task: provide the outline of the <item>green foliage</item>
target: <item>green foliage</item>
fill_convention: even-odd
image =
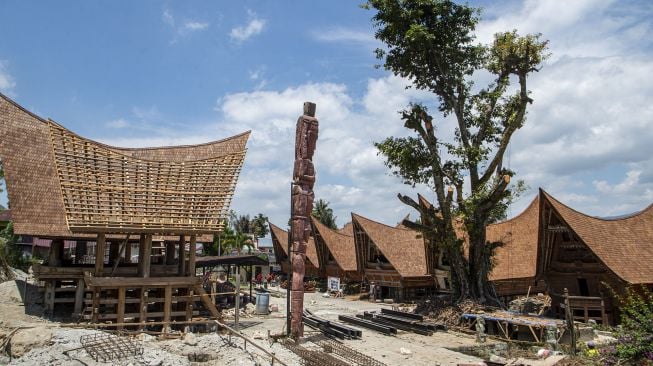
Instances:
[[[13,224],[11,221],[0,233],[0,258],[1,256],[0,262],[15,268],[19,268],[24,269],[30,265],[30,261],[24,257],[20,246],[17,244],[18,240],[18,236],[14,235]]]
[[[328,205],[330,203],[322,199],[318,199],[315,204],[312,211],[312,215],[320,222],[326,226],[330,228],[335,230],[337,229],[336,218],[334,215],[333,211]]]
[[[616,346],[616,354],[619,359],[635,360],[646,359],[653,361],[653,292],[642,285],[638,287],[628,287],[624,295],[618,297],[621,315],[620,316],[621,327],[617,331],[619,341]]]
[[[269,232],[268,217],[260,213],[258,215],[251,219],[250,223],[251,233],[255,235],[258,239],[266,236]]]

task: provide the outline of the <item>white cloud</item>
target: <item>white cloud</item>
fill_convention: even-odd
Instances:
[[[255,13],[248,9],[249,20],[246,25],[236,27],[231,30],[229,35],[232,40],[238,43],[242,43],[254,36],[259,34],[263,31],[266,24],[266,20],[259,18]]]
[[[125,128],[130,126],[130,123],[126,120],[121,118],[119,119],[113,120],[106,123],[106,126],[112,128],[120,129],[121,128]]]
[[[311,36],[316,40],[323,42],[350,43],[361,44],[373,44],[378,43],[371,31],[367,30],[359,30],[342,27],[332,27],[330,28],[310,31]]]
[[[173,37],[170,41],[170,45],[175,44],[183,37],[189,36],[190,34],[198,32],[203,31],[209,28],[210,24],[211,23],[194,20],[184,20],[181,24],[176,20],[172,10],[165,8],[162,14],[162,20],[168,27],[172,29],[174,33]]]
[[[12,91],[16,84],[14,80],[7,70],[8,62],[4,60],[0,60],[0,92],[11,94]]]

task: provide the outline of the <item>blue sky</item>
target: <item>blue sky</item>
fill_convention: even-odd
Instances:
[[[408,82],[376,68],[373,50],[380,45],[373,37],[370,12],[359,8],[356,1],[298,1],[90,2],[84,1],[44,2],[3,0],[0,4],[0,90],[40,116],[51,118],[83,136],[118,146],[148,146],[197,143],[223,138],[249,129],[253,131],[245,164],[232,206],[238,213],[266,213],[277,226],[287,222],[294,125],[304,100],[316,101],[321,127],[316,158],[317,177],[316,196],[330,201],[342,226],[353,212],[393,225],[410,211],[396,199],[396,193],[427,193],[424,187],[411,188],[391,177],[371,143],[387,136],[405,133],[396,114],[412,100],[432,100],[430,94],[404,89]],[[647,1],[529,1],[471,2],[484,8],[484,17],[477,30],[478,41],[489,42],[494,32],[515,29],[522,33],[541,32],[551,43],[552,56],[540,72],[529,80],[534,101],[525,127],[515,135],[507,160],[532,189],[510,208],[513,215],[523,210],[540,186],[574,208],[595,215],[609,216],[641,209],[653,202],[653,68],[651,42],[653,4]],[[441,131],[450,127],[445,119]]]

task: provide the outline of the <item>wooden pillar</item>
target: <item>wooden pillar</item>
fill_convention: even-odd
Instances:
[[[171,241],[166,241],[165,244],[165,264],[168,265],[174,265],[175,263],[175,243]]]
[[[144,326],[147,320],[148,295],[148,293],[145,287],[142,287],[141,290],[139,314],[139,322],[142,324],[139,326],[139,330],[143,330]]]
[[[237,266],[236,277],[236,288],[235,301],[234,322],[234,328],[237,332],[239,329],[239,323],[240,301],[240,266]]]
[[[84,297],[85,283],[84,279],[78,279],[75,294],[74,313],[76,316],[80,316],[83,310],[83,303]]]
[[[51,242],[50,246],[48,262],[48,266],[53,267],[58,267],[62,266],[64,246],[63,240],[59,239],[55,239]]]
[[[45,281],[45,291],[44,298],[45,312],[48,314],[53,314],[54,310],[54,306],[55,302],[54,303],[55,295],[55,289],[56,281]]]
[[[178,271],[178,275],[180,276],[184,276],[185,274],[186,261],[185,258],[185,236],[181,234],[179,244],[179,254]]]
[[[109,249],[110,247],[109,256],[109,264],[113,266],[116,262],[120,260],[120,242],[115,240],[109,242]]]
[[[151,260],[152,244],[152,235],[145,235],[144,243],[142,268],[142,272],[141,276],[145,278],[150,277]],[[139,261],[140,264],[140,258]]]
[[[116,322],[120,324],[120,323],[124,323],[125,310],[125,306],[126,288],[124,287],[119,287],[118,290],[117,316]],[[121,329],[124,327],[120,326],[116,329]]]
[[[169,285],[165,287],[164,310],[163,322],[165,323],[163,326],[163,333],[167,333],[169,329],[169,325],[171,312],[172,302],[172,289],[170,285]]]
[[[138,276],[142,276],[143,274],[143,265],[144,261],[143,259],[145,255],[145,235],[141,234],[139,239],[138,250],[138,263],[137,272]]]
[[[131,263],[132,251],[132,244],[128,241],[127,241],[125,249],[124,258],[124,263]]]
[[[189,250],[188,271],[188,275],[192,277],[196,275],[195,261],[196,263],[196,237],[197,236],[193,235],[190,237]]]
[[[104,267],[104,259],[106,248],[106,238],[104,233],[100,233],[97,237],[96,242],[96,248],[95,271],[95,276],[102,276]]]

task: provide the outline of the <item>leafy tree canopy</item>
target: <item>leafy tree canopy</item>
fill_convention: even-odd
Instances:
[[[312,215],[320,222],[326,226],[330,228],[335,230],[337,229],[336,218],[334,215],[333,211],[328,205],[330,203],[322,199],[318,199],[314,205],[312,212]]]
[[[483,45],[476,42],[474,32],[481,10],[447,0],[369,0],[363,7],[377,11],[372,19],[376,30],[375,35],[387,48],[376,50],[376,54],[388,71],[411,80],[415,88],[433,92],[439,119],[423,104],[413,103],[400,113],[404,126],[414,134],[407,137],[391,137],[375,144],[391,171],[409,185],[425,184],[435,191],[436,201],[431,205],[420,204],[408,196],[399,195],[400,200],[418,210],[422,218],[422,223],[406,222],[407,226],[423,231],[435,251],[444,250],[452,261],[452,278],[458,299],[475,298],[484,301],[498,302],[493,289],[487,280],[492,250],[501,243],[485,244],[485,228],[487,224],[505,217],[506,208],[515,193],[525,188],[522,181],[508,189],[514,172],[504,166],[503,158],[512,136],[524,123],[528,104],[533,102],[527,87],[527,76],[538,70],[547,55],[547,41],[542,41],[539,34],[521,36],[514,30],[496,34],[491,45]],[[468,233],[470,243],[468,257],[462,254],[462,240],[456,237],[453,220],[461,220]],[[451,138],[446,138],[437,128],[445,118],[452,118],[456,126]],[[492,82],[480,88],[473,84],[478,72],[491,75]]]

